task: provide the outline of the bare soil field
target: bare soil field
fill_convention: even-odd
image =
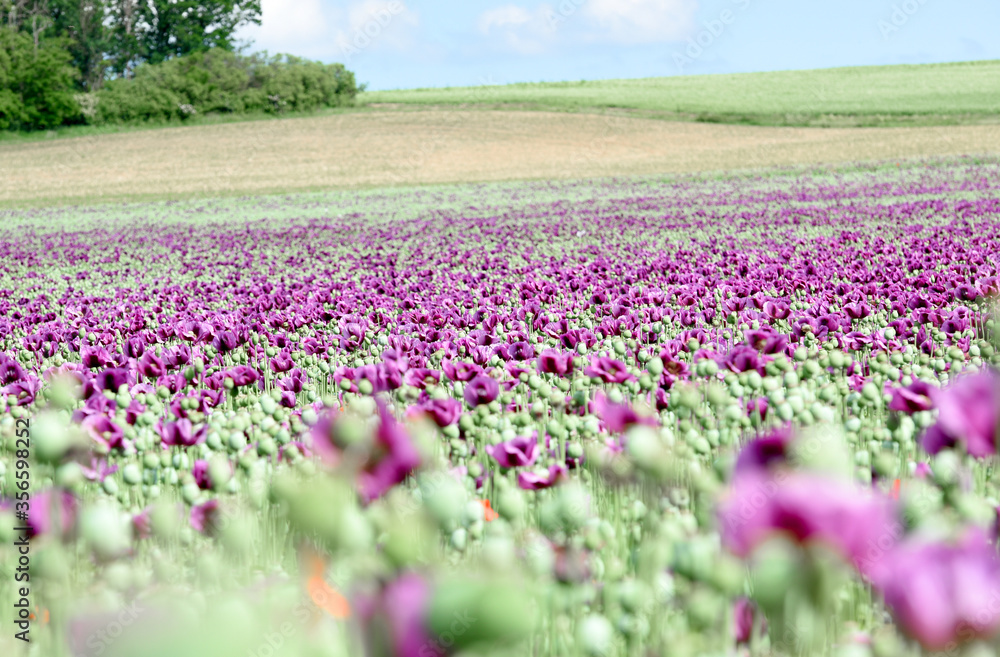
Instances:
[[[615,115],[550,112],[458,110],[361,111],[332,116],[172,128],[35,142],[0,144],[0,204],[9,205],[274,192],[527,179],[552,179],[753,169],[763,167],[854,162],[966,154],[983,155],[1000,153],[1000,125],[879,128],[812,128],[748,126],[675,122]]]

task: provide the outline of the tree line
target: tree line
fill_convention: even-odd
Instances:
[[[66,124],[184,119],[201,112],[290,111],[350,103],[357,91],[353,75],[339,64],[325,65],[288,56],[242,55],[237,30],[262,20],[259,0],[0,0],[0,129],[47,129]]]

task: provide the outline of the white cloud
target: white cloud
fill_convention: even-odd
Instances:
[[[518,27],[523,26],[531,22],[532,18],[531,14],[523,8],[515,5],[507,5],[484,12],[480,17],[479,22],[479,29],[483,33],[488,35],[493,27],[501,28],[512,26]]]
[[[697,0],[589,0],[582,6],[582,12],[600,31],[599,36],[618,42],[632,44],[683,40],[693,31]]]
[[[408,7],[405,0],[355,0],[343,8],[332,7],[323,0],[262,0],[261,27],[248,27],[240,36],[254,40],[254,49],[265,49],[271,52],[289,52],[300,56],[345,61],[367,50],[384,49],[406,50],[415,44],[415,29],[419,24],[419,15]]]
[[[557,14],[549,4],[543,4],[532,10],[516,5],[510,4],[491,9],[480,15],[478,25],[480,32],[494,40],[499,40],[506,49],[523,54],[536,54],[542,52],[555,37],[559,22]]]
[[[303,47],[323,38],[327,33],[327,22],[323,10],[321,0],[262,0],[261,26],[247,27],[245,37],[252,38],[256,49],[265,49],[271,52],[290,52],[304,56]]]

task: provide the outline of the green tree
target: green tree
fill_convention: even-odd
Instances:
[[[134,3],[134,12],[139,28],[136,32],[140,49],[139,56],[144,60],[155,64],[174,57],[216,48],[233,52],[236,46],[235,33],[240,27],[250,24],[260,24],[260,0],[172,0],[146,0]]]
[[[82,90],[93,91],[101,87],[111,64],[107,57],[113,46],[112,29],[108,24],[112,10],[105,0],[49,0],[49,9],[54,33],[67,39],[67,48],[72,58],[71,62],[80,72],[80,79]]]
[[[0,30],[0,129],[16,128],[25,129],[50,129],[80,116],[80,109],[74,98],[75,69],[71,66],[71,57],[63,39],[37,39],[33,34],[3,26]]]

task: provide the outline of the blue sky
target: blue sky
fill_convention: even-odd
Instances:
[[[870,65],[1000,59],[1000,39],[995,38],[1000,19],[1000,2],[993,0],[717,0],[469,0],[445,3],[435,0],[263,0],[262,26],[245,29],[241,37],[255,40],[253,48],[346,64],[371,89],[413,88],[542,81],[640,77]]]

